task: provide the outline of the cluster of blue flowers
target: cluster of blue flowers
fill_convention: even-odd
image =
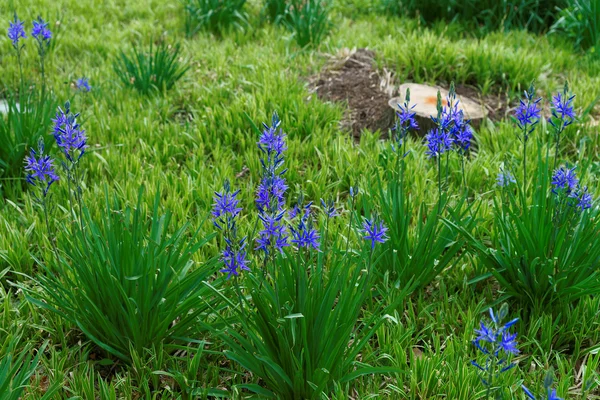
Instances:
[[[312,202],[310,202],[301,208],[301,212],[295,213],[300,215],[296,226],[291,228],[293,238],[291,242],[295,244],[299,248],[310,248],[319,249],[320,245],[320,237],[317,231],[314,227],[313,219],[311,213]]]
[[[18,51],[23,47],[19,43],[20,39],[24,39],[27,37],[24,26],[24,22],[18,19],[15,13],[14,20],[9,23],[8,34],[7,32],[8,37],[11,41],[14,48]]]
[[[36,40],[41,48],[47,48],[49,45],[52,37],[52,33],[48,27],[48,23],[44,21],[41,17],[37,17],[39,18],[33,21],[33,27],[31,33],[32,37]]]
[[[501,168],[500,172],[498,173],[497,180],[497,185],[501,187],[507,187],[511,185],[512,184],[516,183],[515,177],[512,174],[512,173]]]
[[[395,144],[392,144],[392,149],[396,152],[405,142],[405,138],[410,130],[418,130],[419,128],[418,124],[415,118],[416,113],[413,110],[417,104],[410,106],[410,89],[406,90],[404,105],[398,104],[398,111],[396,111],[397,120],[393,130],[393,137]]]
[[[287,213],[285,207],[285,194],[288,188],[284,175],[286,171],[284,167],[284,153],[287,148],[285,138],[278,115],[274,112],[270,126],[265,123],[257,144],[262,156],[261,160],[262,172],[261,179],[256,191],[255,203],[262,228],[257,234],[255,250],[263,251],[265,263],[275,250],[281,252],[292,243],[298,249],[310,249],[319,250],[321,245],[321,237],[314,223],[314,217],[311,211],[313,202],[304,203],[303,195],[299,196],[298,201]],[[242,270],[250,270],[248,256],[246,249],[247,238],[238,239],[236,221],[242,211],[238,198],[239,190],[232,192],[229,183],[225,182],[224,191],[215,193],[212,215],[214,224],[223,234],[225,245],[221,259],[226,267],[220,271],[228,274],[228,278],[239,275]],[[372,251],[377,243],[383,243],[388,239],[386,235],[387,229],[382,222],[366,219],[361,230],[365,234],[364,239],[370,241]],[[321,199],[322,210],[327,220],[337,217],[339,214],[334,201]],[[357,193],[357,189],[350,187],[350,196],[353,200]]]
[[[48,155],[44,153],[45,148],[43,140],[41,138],[38,144],[38,151],[32,148],[29,155],[25,159],[25,171],[28,173],[26,177],[27,182],[34,187],[38,187],[42,190],[42,194],[45,199],[51,186],[55,182],[59,180],[59,179],[54,166],[54,160]]]
[[[493,384],[488,380],[496,378],[500,374],[514,367],[513,363],[506,361],[510,355],[518,354],[516,338],[517,334],[510,334],[509,329],[518,322],[518,319],[514,319],[506,323],[502,324],[502,320],[506,317],[507,312],[502,309],[498,317],[490,307],[489,312],[492,322],[489,326],[482,321],[479,329],[474,330],[477,336],[473,343],[474,345],[485,358],[485,363],[479,363],[475,360],[471,363],[485,374],[482,375],[482,381],[487,387]]]
[[[284,160],[284,153],[287,148],[285,141],[285,135],[281,129],[278,115],[274,112],[270,126],[263,124],[264,129],[257,144],[263,156],[261,160],[262,176],[256,192],[256,205],[263,228],[258,234],[256,249],[264,251],[266,257],[270,255],[273,248],[281,252],[288,244],[288,231],[284,220],[285,194],[288,188],[284,175],[287,169],[283,168]]]
[[[79,113],[72,113],[70,107],[70,102],[66,102],[64,109],[59,108],[54,119],[52,119],[53,125],[53,133],[57,144],[63,152],[70,163],[76,163],[84,154],[87,147],[87,137],[77,120]]]
[[[438,117],[431,116],[432,121],[435,123],[436,127],[429,132],[426,137],[426,144],[427,148],[426,153],[430,158],[436,158],[449,151],[454,150],[461,155],[465,155],[469,150],[473,136],[473,132],[470,124],[470,120],[465,119],[463,110],[459,108],[459,101],[452,87],[446,101],[448,105],[442,105],[441,98],[438,96]]]
[[[570,168],[563,166],[556,169],[552,177],[553,193],[575,201],[568,201],[567,204],[578,207],[582,211],[591,208],[593,200],[592,196],[588,192],[588,188],[586,187],[580,188],[579,181],[575,173],[576,167]]]
[[[540,121],[541,111],[541,98],[534,99],[535,95],[535,89],[532,84],[528,90],[524,92],[524,99],[520,99],[520,103],[515,112],[515,117],[518,127],[522,130],[523,134],[522,141],[527,142],[530,135]]]
[[[238,276],[241,271],[245,270],[249,270],[246,247],[246,236],[238,240],[237,223],[237,219],[242,209],[239,205],[238,195],[240,190],[232,192],[229,182],[225,181],[223,192],[215,192],[214,203],[212,214],[215,227],[222,231],[224,240],[226,244],[221,257],[225,267],[221,272],[228,274],[228,278],[234,276]]]
[[[44,74],[44,59],[50,46],[53,34],[49,27],[49,23],[39,17],[32,21],[31,37],[35,39],[40,57],[42,73],[42,79],[45,79]],[[19,64],[19,68],[21,68],[21,51],[25,45],[21,40],[27,38],[25,27],[25,22],[19,19],[15,13],[13,21],[9,21],[9,26],[7,31],[7,35],[13,47],[16,51]],[[82,91],[88,92],[92,89],[87,78],[83,77],[76,80],[75,87]]]
[[[497,315],[491,307],[489,310],[491,324],[487,324],[482,321],[480,323],[480,328],[475,330],[477,336],[472,342],[479,352],[485,358],[485,362],[481,363],[474,360],[470,363],[480,371],[481,380],[487,391],[487,398],[490,398],[492,391],[499,389],[494,385],[494,380],[501,374],[515,367],[515,364],[509,361],[509,358],[519,353],[517,346],[516,333],[510,333],[510,329],[518,322],[518,318],[513,319],[505,323],[501,322],[508,316],[508,306],[504,304]],[[544,399],[540,398],[539,400],[563,400],[557,396],[556,390],[551,389],[552,381],[552,371],[548,371],[544,384],[547,395]],[[522,385],[523,390],[529,399],[534,400],[538,400],[526,386]]]
[[[552,127],[556,130],[559,135],[563,130],[574,122],[576,118],[573,102],[574,102],[575,95],[570,95],[569,92],[568,83],[565,84],[563,92],[558,92],[552,99],[552,117],[548,119],[548,121]]]
[[[83,155],[87,146],[87,139],[85,132],[77,122],[78,114],[71,113],[69,102],[66,102],[64,111],[59,107],[54,123],[53,134],[57,144],[65,156],[67,162],[62,163],[68,174],[72,167]],[[54,165],[54,159],[44,153],[44,144],[43,139],[40,139],[37,152],[32,148],[29,155],[25,159],[25,171],[28,173],[26,177],[27,182],[32,186],[42,188],[42,196],[46,197],[51,186],[55,182],[59,180]]]

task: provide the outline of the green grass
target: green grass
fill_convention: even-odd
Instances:
[[[261,22],[261,4],[254,1],[247,4],[249,26],[242,32],[231,30],[218,35],[202,31],[192,38],[186,38],[184,5],[178,0],[109,1],[98,8],[92,0],[20,0],[0,4],[0,19],[7,26],[15,8],[20,18],[29,21],[42,14],[59,33],[47,60],[46,77],[60,103],[69,98],[90,138],[83,195],[93,218],[99,218],[104,206],[104,189],[107,185],[125,203],[135,205],[140,184],[146,187],[142,201],[151,207],[156,191],[161,190],[161,206],[171,211],[174,227],[187,223],[202,236],[212,233],[210,224],[201,225],[210,209],[213,194],[227,178],[240,189],[244,210],[254,210],[252,196],[260,174],[256,137],[246,116],[257,123],[268,120],[276,109],[288,136],[287,177],[291,187],[288,203],[302,190],[307,199],[334,198],[344,202],[351,184],[365,189],[374,173],[384,176],[379,159],[383,146],[378,133],[365,133],[358,144],[337,127],[345,112],[344,105],[324,102],[309,93],[305,78],[318,72],[327,60],[323,53],[338,54],[343,48],[368,47],[376,51],[378,66],[395,72],[397,81],[470,84],[487,94],[507,93],[514,99],[535,80],[540,94],[547,98],[568,79],[580,112],[592,108],[583,123],[566,130],[561,152],[570,162],[589,162],[586,184],[599,197],[600,145],[594,107],[600,93],[600,62],[575,51],[572,45],[556,36],[544,37],[517,30],[475,37],[457,22],[422,28],[416,20],[377,15],[367,4],[351,12],[349,0],[335,0],[331,16],[334,28],[317,49],[301,50],[285,28]],[[157,344],[128,366],[108,356],[82,335],[76,326],[26,301],[23,292],[10,287],[11,280],[38,290],[30,277],[42,272],[33,260],[50,258],[52,246],[44,234],[43,222],[29,195],[0,205],[0,270],[12,269],[1,281],[0,335],[19,335],[36,349],[48,342],[24,399],[40,399],[50,385],[61,386],[54,398],[170,398],[202,396],[203,388],[227,389],[233,399],[249,394],[234,387],[255,380],[219,353],[227,347],[217,337],[198,337],[207,343],[199,359],[193,356],[198,343],[173,354]],[[468,364],[476,353],[470,342],[484,311],[501,295],[495,282],[489,280],[473,285],[466,284],[482,268],[477,258],[465,257],[400,306],[380,327],[363,352],[378,354],[375,366],[396,367],[408,372],[397,376],[365,376],[335,387],[330,397],[335,399],[380,397],[394,399],[479,399],[485,395],[474,368]],[[530,388],[540,387],[548,367],[555,367],[557,393],[568,399],[600,399],[599,389],[583,390],[600,366],[600,298],[585,297],[568,315],[536,314],[517,324],[522,353],[517,357],[518,366],[505,377],[516,399],[524,398],[518,386],[523,381]],[[121,86],[111,63],[134,42],[144,46],[165,33],[168,43],[181,42],[183,55],[191,67],[173,89],[160,96],[147,97]],[[500,162],[518,158],[520,146],[511,120],[495,123],[485,122],[477,133],[478,151],[466,164],[467,184],[483,200],[477,214],[488,227],[492,219],[491,194]],[[435,166],[427,158],[418,138],[408,142],[406,181],[410,183],[410,195],[419,203],[433,204],[437,194]],[[0,39],[1,66],[0,87],[17,88],[18,68],[7,38]],[[85,74],[94,88],[89,94],[74,92],[70,83]],[[199,262],[217,254],[216,241],[210,242],[193,257]],[[24,62],[27,71],[38,69],[32,42],[28,42]],[[460,184],[459,164],[452,165],[450,181]],[[254,218],[245,212],[240,227],[249,231]],[[58,209],[57,221],[66,222],[68,212]],[[535,160],[535,146],[530,146],[529,160]],[[534,135],[549,140],[540,128]],[[515,306],[510,315],[523,316]],[[338,223],[347,223],[347,211]]]

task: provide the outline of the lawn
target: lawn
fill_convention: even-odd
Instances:
[[[0,20],[7,29],[16,12],[28,32],[19,55],[4,33],[0,42],[0,98],[43,92],[32,104],[42,121],[18,128],[36,140],[14,145],[20,160],[10,176],[4,158],[0,212],[0,399],[274,398],[389,399],[528,399],[522,384],[544,400],[550,387],[563,399],[600,399],[600,248],[595,239],[600,232],[598,202],[578,208],[586,187],[594,200],[600,195],[599,133],[600,61],[594,51],[581,51],[565,36],[515,28],[486,31],[462,20],[426,22],[417,16],[395,16],[368,1],[334,0],[329,11],[331,26],[319,43],[301,47],[289,28],[294,18],[271,22],[264,14],[262,2],[248,1],[232,26],[191,27],[183,2],[178,0],[19,0],[0,3]],[[404,130],[350,133],[348,103],[326,100],[314,89],[320,75],[336,70],[364,47],[373,52],[373,67],[389,86],[412,82],[468,90],[477,100],[502,102],[501,110],[474,127],[472,147],[431,154],[422,130],[397,139]],[[188,68],[171,87],[150,74],[146,83],[123,73],[116,60],[155,51],[172,52],[179,46],[175,61]],[[22,158],[36,145],[42,135],[60,178],[50,186],[26,184]],[[67,100],[87,138],[85,152],[56,143],[50,119]],[[557,135],[551,120],[552,99],[568,83],[577,118]],[[540,96],[541,117],[523,146],[523,126],[513,116],[533,81],[531,103]],[[37,42],[31,36],[32,21],[41,15],[53,35],[46,49],[43,84]],[[257,189],[283,177],[288,188],[268,205],[255,204]],[[270,223],[270,237],[291,236],[283,252],[257,249],[260,229]],[[552,184],[561,165],[574,167],[581,184]],[[235,276],[220,271],[234,263],[222,250],[246,259],[249,271],[234,268]],[[500,168],[516,179],[499,188]],[[516,333],[518,352],[496,346],[514,344],[507,333]],[[498,329],[482,339],[480,322]],[[88,77],[91,91],[81,87],[81,77]],[[285,140],[285,148],[272,149],[276,141]],[[318,250],[309,234],[320,235]]]

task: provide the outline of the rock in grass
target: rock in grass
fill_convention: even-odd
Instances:
[[[416,114],[417,121],[420,127],[419,133],[424,134],[430,129],[434,127],[430,117],[437,115],[437,94],[439,89],[444,105],[447,105],[448,90],[438,87],[412,83],[405,83],[400,86],[397,92],[402,95],[399,97],[395,97],[389,100],[389,106],[395,110],[399,109],[397,105],[404,103],[404,95],[407,89],[410,89],[410,103],[415,106],[413,110]],[[464,96],[456,95],[459,102],[459,109],[462,109],[466,118],[471,120],[472,126],[477,127],[486,116],[487,112],[484,106],[476,101]]]

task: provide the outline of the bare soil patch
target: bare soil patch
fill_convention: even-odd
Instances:
[[[395,114],[388,104],[390,98],[403,95],[397,92],[398,82],[393,82],[393,75],[387,71],[378,71],[375,64],[375,53],[371,50],[362,48],[354,51],[347,51],[342,56],[333,58],[318,75],[309,78],[309,85],[311,92],[316,94],[321,100],[346,103],[349,111],[341,122],[341,129],[350,131],[355,138],[359,138],[362,131],[366,129],[373,132],[380,130],[385,137],[395,122]],[[493,121],[498,121],[506,117],[511,109],[511,105],[507,95],[481,95],[477,88],[467,85],[456,85],[456,91],[458,95],[468,97],[483,104],[488,111],[487,117]],[[441,87],[448,88],[448,84],[440,83]]]

